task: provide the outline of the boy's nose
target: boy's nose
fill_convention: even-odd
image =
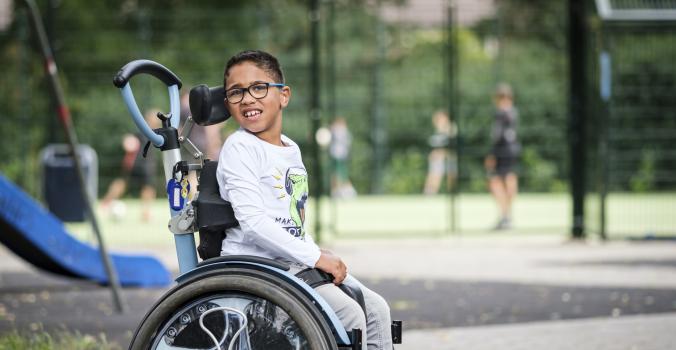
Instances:
[[[252,103],[256,101],[256,97],[255,99],[247,89],[244,93],[243,98],[241,102],[243,104],[248,104]]]

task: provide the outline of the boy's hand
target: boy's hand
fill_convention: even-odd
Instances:
[[[323,249],[319,259],[316,263],[315,267],[334,276],[333,284],[340,285],[346,277],[347,273],[347,267],[339,257]]]

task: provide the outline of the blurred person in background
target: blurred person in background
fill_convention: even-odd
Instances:
[[[332,162],[331,192],[334,197],[348,198],[356,196],[356,191],[351,182],[349,176],[349,160],[352,138],[345,119],[339,116],[335,118],[330,127],[330,131],[331,135],[329,147],[329,152]]]
[[[429,137],[428,143],[431,148],[428,158],[428,171],[423,192],[427,195],[438,194],[442,180],[445,174],[449,192],[454,184],[457,174],[457,157],[455,152],[451,152],[450,147],[452,140],[457,136],[457,130],[455,125],[445,111],[439,110],[434,113],[432,117],[432,123],[435,130],[433,135]]]
[[[139,186],[141,202],[141,217],[143,221],[149,221],[151,217],[151,212],[152,204],[156,197],[155,181],[157,166],[157,159],[154,152],[150,150],[144,159],[142,149],[149,140],[139,132],[135,134],[125,134],[122,138],[122,146],[125,153],[121,165],[121,174],[111,182],[106,193],[101,201],[101,207],[105,210],[109,212],[114,219],[121,219],[126,213],[126,208],[124,203],[118,200],[125,192],[130,184],[134,187]],[[148,111],[144,116],[145,120],[153,130],[162,126],[160,120],[157,116],[159,110],[155,108]]]
[[[501,83],[497,86],[494,98],[495,112],[491,136],[492,145],[491,150],[484,163],[488,178],[488,187],[498,207],[500,216],[494,230],[510,229],[512,225],[512,205],[518,191],[518,180],[517,173],[518,159],[521,147],[517,138],[517,132],[518,112],[514,105],[514,98],[511,86],[505,83]]]

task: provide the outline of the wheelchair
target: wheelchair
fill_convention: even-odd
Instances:
[[[212,349],[244,350],[261,349],[310,349],[315,350],[362,349],[362,329],[346,330],[333,310],[312,287],[331,282],[332,276],[316,269],[307,269],[295,275],[289,273],[289,266],[278,261],[254,256],[219,256],[226,229],[238,225],[230,204],[220,197],[216,177],[216,162],[205,159],[203,154],[188,138],[194,123],[205,126],[221,123],[230,117],[225,107],[223,87],[195,86],[189,96],[191,115],[184,124],[179,135],[178,129],[180,108],[179,93],[182,83],[174,73],[157,62],[146,60],[136,60],[128,63],[115,75],[113,82],[121,91],[124,102],[136,126],[149,140],[143,152],[152,144],[161,151],[171,216],[168,227],[174,236],[180,273],[176,280],[177,284],[162,296],[151,308],[134,333],[129,350]],[[169,92],[170,114],[157,113],[163,127],[153,130],[146,123],[136,103],[129,82],[132,77],[139,74],[149,74],[166,84]],[[342,284],[340,288],[364,308],[363,295],[358,287]],[[189,184],[186,177],[190,170],[198,174],[198,187],[192,201],[188,201]],[[402,321],[392,321],[393,344],[401,343]],[[180,147],[187,149],[194,159],[188,161],[181,158]],[[194,232],[199,232],[199,246],[195,245]],[[198,264],[197,253],[203,259]]]

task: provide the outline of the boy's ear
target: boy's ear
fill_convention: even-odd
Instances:
[[[280,107],[283,109],[284,108],[287,106],[290,100],[291,96],[291,91],[290,87],[286,86],[282,88],[281,93]]]

